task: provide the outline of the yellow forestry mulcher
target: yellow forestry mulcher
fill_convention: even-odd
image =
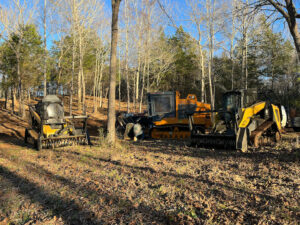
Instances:
[[[256,148],[263,145],[279,141],[286,122],[286,113],[283,106],[279,107],[266,101],[257,101],[257,92],[253,90],[228,91],[223,96],[223,106],[221,110],[216,110],[210,111],[214,116],[214,124],[213,129],[206,133],[199,130],[194,125],[193,120],[194,114],[199,113],[199,112],[189,114],[191,134],[191,145],[194,146],[206,148],[229,149],[235,149],[247,152],[248,146],[252,146]]]
[[[34,145],[38,150],[46,148],[51,148],[74,145],[81,144],[91,144],[90,141],[87,129],[87,121],[88,117],[84,115],[80,116],[65,116],[64,111],[63,102],[55,95],[47,95],[40,101],[34,106],[29,106],[30,122],[32,127],[28,130],[26,127],[24,140],[26,144],[29,140],[33,140]]]

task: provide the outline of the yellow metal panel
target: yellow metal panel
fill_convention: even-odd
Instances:
[[[57,129],[52,129],[50,125],[43,125],[43,134],[47,137],[48,137],[54,134],[59,130]]]
[[[53,129],[52,130],[51,125],[43,125],[43,135],[47,137],[47,138],[53,135],[61,129]],[[69,133],[71,129],[67,129],[63,134],[67,134]],[[63,127],[64,127],[65,129],[66,125],[65,123]]]
[[[276,106],[276,105],[270,104],[272,105],[273,113],[273,119],[276,124],[279,131],[283,128],[281,128],[281,123],[280,112],[279,107]]]
[[[251,117],[259,112],[265,108],[266,102],[259,102],[247,108],[243,109],[243,115],[241,121],[239,125],[240,128],[246,128],[250,122]]]

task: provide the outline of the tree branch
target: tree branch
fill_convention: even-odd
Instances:
[[[287,13],[286,13],[282,7],[280,7],[278,3],[272,0],[267,0],[274,8],[278,10],[279,14],[280,12],[288,21],[289,17]]]

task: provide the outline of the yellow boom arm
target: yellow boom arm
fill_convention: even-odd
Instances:
[[[247,108],[242,109],[243,111],[243,115],[239,125],[240,128],[245,128],[249,125],[251,117],[259,112],[265,108],[266,102],[259,102]]]
[[[242,109],[243,111],[243,115],[241,120],[239,124],[239,128],[245,128],[249,125],[251,118],[262,110],[266,107],[266,102],[259,102],[249,107]],[[280,111],[278,106],[271,104],[272,108],[273,118],[273,120],[276,124],[279,132],[280,130],[281,132],[281,124]]]
[[[248,142],[248,138],[249,132],[248,127],[253,116],[257,114],[266,107],[266,102],[260,102],[246,108],[241,109],[244,111],[242,117],[238,126],[238,130],[236,140],[236,148],[242,150],[243,152],[247,151]],[[280,111],[278,106],[271,104],[273,118],[272,119],[275,123],[277,127],[279,133],[280,133],[282,128],[281,125]],[[257,132],[256,137],[258,137],[259,133],[258,134]],[[271,127],[272,123],[268,125]]]

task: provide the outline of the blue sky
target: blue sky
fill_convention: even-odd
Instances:
[[[176,26],[182,25],[185,31],[190,32],[193,36],[193,32],[191,29],[190,25],[187,21],[187,18],[185,10],[187,9],[186,0],[161,0],[161,3],[165,5],[166,7],[167,12],[168,10],[167,6],[173,7],[175,12],[172,16],[176,24]],[[281,22],[277,22],[274,26],[274,29],[276,32],[281,31],[287,38],[291,38],[290,37],[289,33],[286,27],[283,26],[283,20],[279,21]],[[111,9],[111,0],[103,0],[105,3],[105,11],[107,11],[110,15]],[[168,26],[165,31],[168,35],[172,35],[173,34],[175,30],[172,26]],[[53,35],[48,37],[48,46],[51,46],[51,43],[54,38],[55,40],[55,35]],[[0,5],[4,5],[8,4],[10,0],[0,0]],[[300,0],[294,0],[296,6],[299,10],[300,12]],[[33,4],[33,0],[27,0],[28,5],[29,4]],[[124,3],[124,1],[122,1],[121,5],[121,9]],[[41,0],[41,4],[43,4],[43,0]],[[41,29],[41,33],[43,32]],[[22,1],[24,0],[19,0]]]

